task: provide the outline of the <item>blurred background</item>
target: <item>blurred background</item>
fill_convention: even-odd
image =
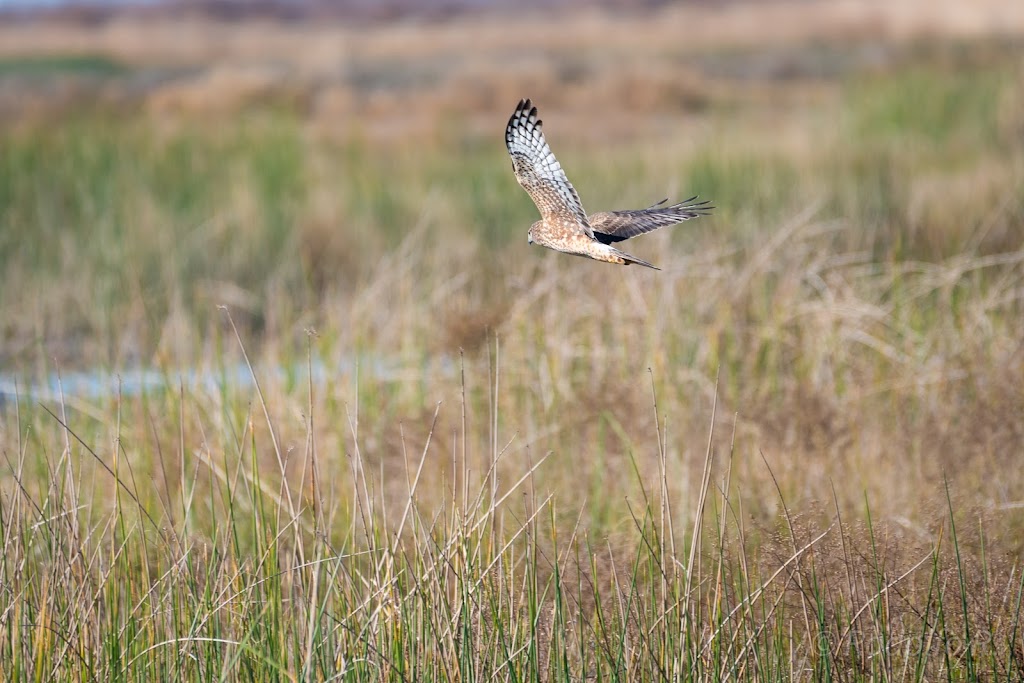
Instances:
[[[965,2],[681,2],[531,3],[461,0],[327,2],[294,0],[82,3],[52,0],[0,2],[0,305],[3,311],[0,370],[57,360],[75,366],[151,364],[162,355],[194,364],[219,303],[238,308],[258,341],[293,334],[393,265],[386,256],[419,232],[447,276],[431,276],[436,285],[486,262],[489,278],[472,277],[440,295],[454,311],[444,330],[419,330],[422,342],[454,350],[499,324],[518,292],[503,279],[546,257],[522,239],[536,211],[511,177],[501,138],[505,121],[519,97],[532,97],[547,122],[549,138],[591,212],[698,194],[719,206],[715,215],[636,245],[648,257],[669,245],[674,258],[706,260],[768,240],[788,220],[813,204],[816,220],[840,220],[834,248],[884,259],[936,260],[960,253],[981,255],[1020,248],[1024,6],[1014,0]]]
[[[815,500],[834,478],[856,484],[839,495],[855,509],[868,489],[912,524],[921,490],[938,496],[943,476],[961,477],[969,498],[989,511],[1024,500],[1020,473],[993,482],[988,473],[1007,470],[1024,440],[1024,254],[1024,2],[928,0],[542,3],[460,0],[365,2],[5,2],[0,20],[0,360],[6,389],[55,396],[54,371],[119,374],[234,368],[240,357],[226,309],[285,415],[307,401],[302,373],[313,372],[329,417],[351,402],[364,404],[365,453],[386,463],[397,454],[400,419],[424,427],[436,401],[459,397],[458,363],[466,362],[470,399],[486,414],[496,366],[504,379],[497,399],[500,428],[519,435],[524,448],[588,456],[587,483],[597,492],[628,468],[623,455],[655,435],[650,380],[674,423],[668,450],[687,468],[700,466],[717,378],[721,412],[751,459],[750,489],[767,485],[757,450],[778,454],[787,496]],[[648,273],[572,259],[527,245],[525,234],[537,211],[514,179],[503,143],[504,124],[521,96],[539,105],[549,140],[590,213],[700,195],[716,204],[713,215],[631,241],[631,251],[665,269]],[[320,438],[340,454],[345,431],[327,426]],[[494,437],[480,421],[473,437],[486,452]],[[579,481],[579,470],[554,468],[553,480]]]

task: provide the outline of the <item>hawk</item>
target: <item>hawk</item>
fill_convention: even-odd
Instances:
[[[519,102],[506,127],[505,140],[517,180],[530,196],[540,211],[541,220],[533,223],[528,233],[528,241],[561,252],[624,265],[637,264],[658,270],[654,265],[617,249],[613,244],[657,229],[706,214],[713,208],[708,201],[696,202],[697,197],[666,206],[667,198],[645,209],[603,212],[586,215],[579,197],[545,140],[537,110],[528,98]]]

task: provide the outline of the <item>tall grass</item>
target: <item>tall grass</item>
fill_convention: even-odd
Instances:
[[[412,680],[541,679],[717,680],[1013,678],[1020,674],[1020,603],[1023,586],[1017,564],[965,563],[951,499],[948,522],[933,539],[908,544],[869,522],[864,529],[842,517],[837,499],[828,524],[805,526],[787,511],[780,526],[751,526],[729,436],[710,430],[694,497],[678,497],[673,483],[687,468],[669,457],[660,425],[646,446],[630,453],[631,479],[606,488],[631,491],[619,529],[584,522],[588,502],[571,497],[550,475],[562,453],[515,458],[505,435],[492,434],[494,450],[477,450],[467,425],[495,423],[468,401],[464,384],[450,403],[437,404],[421,442],[401,441],[401,461],[392,469],[368,459],[354,404],[346,409],[348,434],[339,450],[317,442],[315,423],[342,416],[317,414],[321,404],[312,385],[303,389],[305,444],[289,448],[260,390],[249,404],[208,411],[214,395],[171,391],[137,401],[113,399],[100,424],[61,405],[32,407],[16,415],[18,452],[7,456],[12,487],[2,507],[3,663],[5,680],[302,679]],[[465,416],[447,448],[438,448],[439,417],[446,412]],[[151,417],[150,425],[134,427],[133,412]]]

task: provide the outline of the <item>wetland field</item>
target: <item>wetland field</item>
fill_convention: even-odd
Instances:
[[[60,16],[0,21],[0,678],[12,681],[302,681],[1020,680],[1024,675],[1024,15],[1014,2],[900,3],[751,2],[669,5],[653,10],[484,10],[394,21],[282,21],[126,10],[94,22]],[[711,199],[713,214],[630,241],[626,249],[662,271],[585,261],[526,244],[537,210],[513,177],[502,131],[520,97],[538,104],[550,144],[590,212],[647,206],[665,197]]]

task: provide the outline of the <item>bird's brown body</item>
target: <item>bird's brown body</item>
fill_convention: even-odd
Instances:
[[[506,128],[506,143],[517,179],[531,197],[541,213],[541,220],[532,225],[528,234],[529,241],[561,252],[624,265],[634,263],[657,269],[652,264],[617,249],[612,244],[658,228],[706,214],[712,207],[706,202],[694,202],[695,198],[669,206],[663,206],[666,200],[642,210],[602,212],[587,217],[578,195],[545,141],[536,107],[528,99],[520,101]]]
[[[575,226],[557,220],[537,221],[530,229],[530,241],[541,246],[549,247],[568,254],[588,257],[596,260],[629,265],[628,256],[611,247],[603,244],[584,234],[577,232]],[[636,262],[643,263],[637,259],[632,259]]]

